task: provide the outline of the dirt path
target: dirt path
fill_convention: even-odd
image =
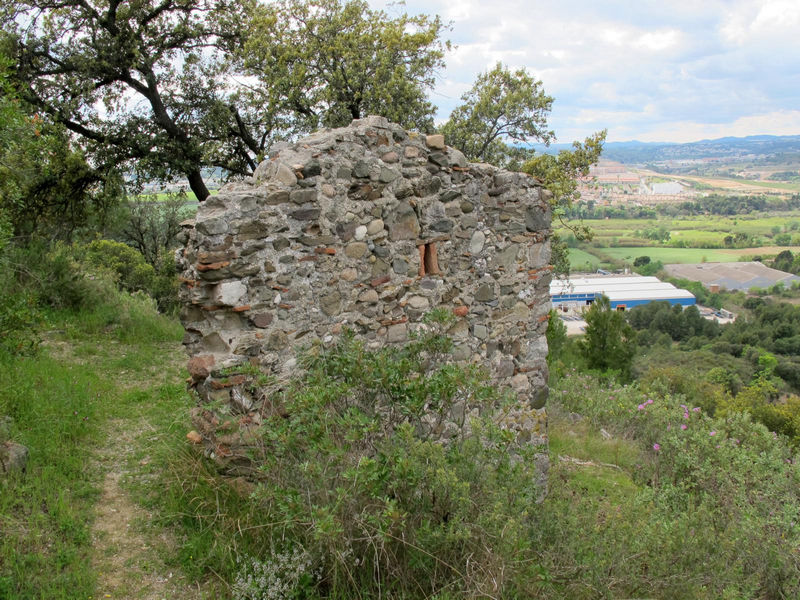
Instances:
[[[153,460],[153,453],[164,438],[163,424],[144,406],[125,407],[106,423],[104,441],[96,452],[95,466],[103,475],[100,495],[95,506],[95,518],[92,533],[93,558],[92,565],[97,577],[96,598],[129,600],[198,600],[224,598],[228,595],[220,592],[222,583],[211,581],[199,584],[188,579],[177,565],[170,566],[170,558],[178,554],[181,542],[172,531],[134,499],[131,491],[141,486],[159,485],[147,467]],[[185,358],[179,344],[165,344],[160,355],[161,363],[137,364],[133,369],[114,372],[119,378],[118,391],[144,389],[164,383],[173,383],[180,380]],[[106,359],[121,360],[131,350],[112,342],[104,350]]]
[[[135,421],[118,419],[109,423],[107,443],[98,453],[98,465],[106,473],[102,486],[102,492],[96,506],[96,517],[93,533],[94,560],[93,566],[98,576],[97,598],[150,600],[215,598],[214,593],[210,586],[191,585],[179,571],[165,564],[164,557],[176,551],[178,542],[169,532],[153,524],[153,516],[134,502],[122,484],[127,476],[131,457],[136,450],[137,440],[146,438],[151,428],[145,417]],[[145,457],[139,460],[144,464],[149,460]]]

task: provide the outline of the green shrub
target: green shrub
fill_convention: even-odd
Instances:
[[[96,240],[86,245],[86,260],[92,266],[104,268],[118,275],[118,281],[122,288],[130,291],[151,290],[156,274],[155,269],[145,261],[143,256],[128,245],[110,240]]]
[[[241,555],[234,556],[229,541],[218,537],[219,523],[209,523],[193,552],[196,562],[219,561],[242,590],[250,590],[250,597],[267,597],[266,590],[281,591],[279,597],[321,597],[336,598],[523,597],[535,573],[531,529],[541,489],[537,484],[540,447],[520,447],[512,435],[497,426],[492,418],[506,403],[479,368],[451,365],[447,359],[452,343],[443,333],[450,324],[440,310],[428,324],[428,330],[402,348],[371,351],[349,334],[331,349],[312,347],[301,361],[306,373],[282,394],[273,391],[252,456],[260,466],[246,517],[236,516]],[[286,556],[302,556],[308,564],[301,573],[286,566]],[[220,509],[211,508],[223,494],[216,492],[206,500],[212,514]],[[253,586],[254,573],[264,574],[264,586]],[[194,489],[183,493],[196,499],[209,493]],[[224,505],[222,512],[239,515],[241,510]],[[294,595],[285,592],[285,583],[295,581]],[[471,406],[480,406],[483,414],[470,413]]]
[[[35,300],[30,294],[24,293],[19,294],[0,292],[0,352],[5,352],[11,354],[32,354],[36,352],[40,342],[39,331],[42,320],[40,312],[36,306]]]
[[[545,505],[546,512],[539,524],[540,562],[552,581],[542,586],[538,597],[573,597],[766,598],[797,597],[800,592],[800,558],[794,550],[800,542],[800,532],[796,525],[800,516],[800,474],[792,452],[780,435],[771,432],[744,413],[732,412],[723,419],[709,417],[694,401],[690,402],[683,396],[641,390],[637,385],[608,385],[590,376],[570,372],[551,397],[552,409],[581,413],[596,427],[602,427],[638,442],[640,456],[630,475],[638,487],[606,504],[602,497],[614,493],[604,486],[602,495],[582,492],[566,477],[564,488],[551,481],[552,497]],[[593,486],[611,485],[609,476]],[[575,477],[576,486],[587,481]]]
[[[174,259],[168,252],[159,257],[155,267],[147,262],[142,254],[127,244],[110,240],[96,240],[85,246],[85,261],[93,267],[104,269],[116,274],[120,287],[131,292],[142,291],[154,298],[162,312],[172,313],[176,310],[178,302],[178,284]]]
[[[81,253],[76,247],[59,242],[51,245],[40,242],[34,242],[22,247],[12,246],[9,250],[10,258],[16,269],[15,285],[20,289],[27,290],[36,297],[38,304],[43,307],[60,310],[76,310],[96,306],[115,296],[116,288],[113,278],[108,272],[87,270],[81,262]]]
[[[11,225],[0,210],[0,353],[17,354],[27,354],[35,352],[39,342],[39,327],[41,323],[41,316],[36,304],[36,300],[29,291],[17,289],[15,285],[15,266],[11,258],[9,244],[11,236]]]
[[[332,350],[308,354],[303,362],[308,374],[282,401],[289,418],[277,415],[266,422],[260,484],[253,496],[278,525],[273,532],[275,544],[283,540],[311,555],[320,571],[318,588],[333,596],[372,596],[380,593],[401,597],[435,594],[453,587],[477,595],[509,596],[524,587],[530,549],[530,519],[538,491],[535,482],[536,463],[533,449],[520,449],[524,460],[515,459],[515,440],[491,422],[492,407],[502,401],[477,370],[447,364],[444,359],[452,343],[445,337],[429,332],[401,349],[389,349],[373,353],[348,335]],[[454,429],[449,444],[438,443],[445,418],[470,419],[465,407],[477,404],[487,406],[485,418],[472,417],[470,436]]]

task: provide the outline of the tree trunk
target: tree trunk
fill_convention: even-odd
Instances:
[[[191,188],[200,203],[206,200],[210,194],[203,180],[201,173],[198,168],[186,173],[190,188]]]

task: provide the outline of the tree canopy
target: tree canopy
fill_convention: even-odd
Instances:
[[[433,86],[436,70],[444,67],[444,49],[450,45],[439,39],[446,27],[438,17],[400,15],[393,18],[382,11],[373,10],[362,0],[281,0],[256,7],[252,26],[242,54],[246,72],[258,79],[254,92],[278,112],[288,117],[295,131],[312,131],[322,126],[335,127],[347,125],[352,120],[372,114],[379,114],[407,128],[425,131],[432,130],[434,107],[425,95]]]
[[[272,141],[325,126],[338,126],[370,113],[379,113],[410,128],[431,129],[433,109],[425,94],[432,84],[435,70],[443,66],[444,44],[439,38],[445,26],[438,17],[400,15],[394,19],[358,0],[288,0],[259,6],[254,0],[144,0],[134,3],[111,0],[3,0],[2,20],[5,44],[10,47],[16,66],[14,74],[25,101],[81,139],[84,150],[94,165],[109,165],[135,174],[136,180],[185,178],[200,201],[209,195],[202,170],[215,167],[235,176],[251,175]]]
[[[209,194],[200,171],[205,167],[218,166],[238,173],[251,156],[252,124],[229,101],[225,55],[241,41],[241,28],[248,3],[228,0],[144,0],[140,2],[69,0],[21,0],[4,11],[3,28],[10,39],[25,100],[81,138],[94,161],[131,170],[139,176],[164,179],[183,174],[200,201]],[[228,145],[225,161],[209,161],[206,146]]]
[[[69,238],[75,230],[90,222],[102,224],[108,210],[121,195],[121,182],[115,173],[93,168],[85,159],[82,153],[73,147],[65,129],[34,110],[20,99],[9,75],[10,60],[0,53],[0,157],[0,221],[6,222],[11,234],[17,238],[26,237],[37,231],[53,238]]]
[[[606,296],[601,296],[593,302],[591,307],[584,317],[587,324],[585,334],[580,347],[589,367],[593,369],[618,371],[623,379],[629,379],[632,361],[636,348],[633,329],[627,322],[624,313],[612,309],[609,300]]]
[[[471,89],[461,97],[462,104],[452,111],[449,120],[440,128],[449,144],[461,150],[470,160],[501,165],[532,155],[531,151],[521,146],[509,145],[507,140],[523,144],[530,140],[548,143],[554,139],[554,132],[547,130],[547,116],[551,109],[553,98],[544,94],[541,81],[537,80],[522,69],[512,72],[500,62],[494,68],[479,75]]]

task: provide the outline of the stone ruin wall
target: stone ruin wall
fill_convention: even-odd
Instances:
[[[229,466],[245,460],[247,444],[260,424],[263,399],[252,393],[253,367],[285,379],[296,372],[296,350],[317,340],[330,345],[345,328],[350,328],[372,348],[405,342],[433,307],[447,307],[457,318],[450,331],[455,343],[454,359],[484,364],[497,384],[516,391],[520,406],[501,417],[503,426],[516,430],[522,443],[540,444],[546,471],[547,328],[550,274],[550,194],[533,178],[482,164],[469,164],[461,152],[446,146],[442,137],[412,134],[380,117],[367,117],[341,129],[323,130],[295,143],[278,143],[249,180],[228,184],[199,206],[195,221],[185,223],[181,256],[184,341],[190,356],[189,372],[200,401],[193,414],[196,441],[203,441],[210,455]],[[460,407],[462,414],[476,414],[482,407]],[[452,426],[439,432],[444,439],[452,434]]]

